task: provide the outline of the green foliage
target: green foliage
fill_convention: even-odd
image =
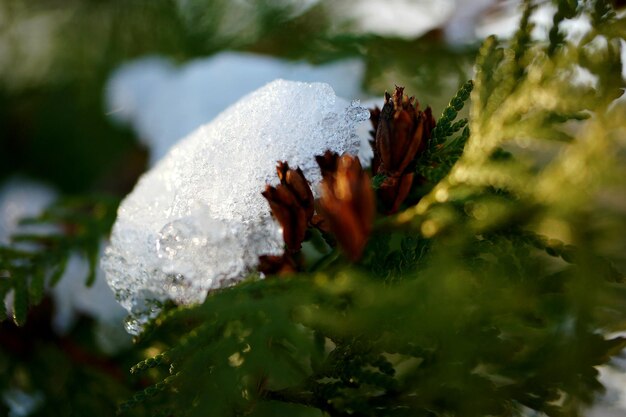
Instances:
[[[115,218],[118,200],[110,197],[93,197],[69,198],[58,202],[47,209],[38,217],[24,220],[22,224],[44,228],[44,232],[30,233],[22,233],[12,236],[13,245],[8,247],[0,247],[0,301],[12,290],[14,295],[13,310],[13,320],[20,325],[25,322],[29,305],[39,303],[44,295],[46,285],[55,286],[63,276],[69,257],[73,254],[80,254],[89,261],[89,273],[85,284],[89,286],[94,283],[101,241],[111,228]],[[0,318],[6,318],[4,308],[0,308]]]
[[[0,390],[12,387],[45,394],[46,406],[35,415],[110,415],[117,400],[119,414],[179,416],[234,415],[269,416],[524,416],[529,409],[553,417],[576,416],[602,391],[596,366],[606,364],[626,346],[626,341],[613,333],[626,330],[624,208],[625,182],[624,102],[614,102],[623,87],[619,46],[626,25],[606,1],[555,1],[557,10],[546,42],[532,40],[532,18],[537,3],[526,0],[520,28],[510,43],[488,38],[478,53],[475,79],[464,84],[439,118],[430,147],[416,163],[417,173],[429,183],[412,199],[417,203],[395,216],[378,219],[362,260],[352,265],[318,233],[306,244],[320,253],[317,259],[305,259],[307,271],[287,278],[250,279],[234,287],[210,293],[203,305],[167,308],[143,333],[132,351],[105,360],[90,341],[91,335],[82,325],[67,337],[56,336],[36,319],[19,328],[5,320],[0,337]],[[69,255],[78,251],[90,259],[93,272],[101,238],[111,228],[117,201],[97,198],[62,201],[29,223],[55,225],[54,233],[16,236],[15,245],[0,249],[0,298],[14,290],[14,320],[23,324],[29,305],[40,301],[45,287],[61,279]],[[444,67],[455,66],[456,76],[466,79],[456,53],[448,53],[440,63],[414,67],[415,59],[407,51],[432,58],[430,41],[403,42],[371,38],[316,39],[321,56],[301,49],[312,26],[291,36],[283,54],[294,57],[314,55],[323,60],[367,50],[369,86],[383,83],[383,74],[395,74],[388,63],[418,71],[429,65],[434,73],[420,78],[425,85]],[[560,25],[581,13],[589,16],[593,28],[577,45],[568,40]],[[189,15],[189,19],[205,19],[191,35],[198,50],[216,49],[204,35],[213,28],[209,12]],[[598,79],[592,87],[575,82],[575,75],[582,68]],[[275,53],[278,40],[270,37],[251,49]],[[469,97],[470,117],[456,120]],[[14,341],[35,340],[22,350]],[[261,16],[270,23],[285,16]],[[166,36],[166,50],[178,45]],[[383,178],[373,177],[372,186],[377,189]],[[281,30],[288,33],[292,23],[285,23]],[[179,52],[193,56],[195,49]],[[136,3],[154,11],[146,2]]]
[[[470,133],[467,124],[468,120],[465,118],[454,122],[458,114],[463,108],[466,100],[468,100],[474,85],[472,80],[468,80],[460,89],[443,112],[432,132],[431,140],[428,149],[421,155],[416,168],[417,172],[432,184],[438,183],[441,179],[445,177],[461,155]],[[459,135],[452,139],[448,139],[459,132],[462,131]]]
[[[579,401],[590,402],[594,391],[599,389],[595,367],[625,345],[621,338],[606,340],[594,331],[601,322],[597,310],[580,310],[584,302],[610,309],[618,307],[604,298],[609,289],[603,280],[562,264],[566,276],[546,272],[549,261],[529,243],[516,242],[504,235],[494,235],[471,242],[474,253],[461,256],[453,246],[439,247],[418,273],[409,267],[393,285],[367,275],[365,271],[343,268],[340,272],[245,283],[211,295],[202,306],[176,310],[159,318],[146,337],[171,343],[171,348],[153,359],[142,362],[135,370],[158,367],[166,386],[155,387],[179,415],[256,415],[268,407],[278,414],[284,402],[303,406],[295,415],[309,415],[311,406],[332,415],[519,415],[521,405],[554,415],[574,410]],[[568,398],[562,408],[551,404],[563,394]],[[148,391],[135,400],[150,401]]]
[[[24,326],[19,327],[8,320],[0,323],[0,391],[4,397],[0,404],[0,415],[9,416],[15,414],[6,409],[6,399],[10,392],[17,391],[34,399],[32,410],[27,414],[34,417],[58,417],[96,415],[109,416],[115,415],[117,399],[130,397],[133,392],[142,388],[141,382],[133,384],[127,370],[133,362],[139,360],[138,352],[123,350],[113,355],[100,350],[96,341],[97,325],[85,318],[80,318],[69,334],[59,335],[51,328],[50,318],[54,313],[51,300],[47,297],[42,303],[30,309],[28,319]],[[133,415],[144,416],[139,409]],[[27,402],[17,401],[27,408]]]
[[[152,375],[153,386],[122,406],[122,412],[135,405],[150,410],[165,402],[180,416],[210,415],[451,416],[523,416],[528,409],[551,416],[578,416],[601,389],[596,366],[605,364],[626,346],[624,338],[610,336],[611,332],[626,330],[626,293],[622,282],[626,260],[619,250],[625,234],[623,200],[607,200],[607,193],[624,196],[624,104],[612,102],[623,83],[615,74],[618,38],[623,19],[617,19],[606,2],[586,2],[580,6],[561,1],[547,43],[531,40],[533,3],[528,1],[518,32],[508,44],[489,37],[481,48],[477,61],[475,81],[466,83],[443,113],[433,134],[433,145],[417,165],[417,172],[437,184],[415,205],[393,217],[379,220],[361,263],[353,266],[333,252],[311,272],[283,279],[251,280],[229,289],[213,292],[202,305],[172,310],[157,318],[140,342],[159,347],[160,354],[137,364],[132,371]],[[564,19],[587,12],[597,26],[578,44],[569,43],[558,28]],[[599,79],[595,88],[575,83],[572,78],[579,64]],[[470,121],[454,121],[471,91]],[[606,47],[589,48],[595,36],[607,36]]]

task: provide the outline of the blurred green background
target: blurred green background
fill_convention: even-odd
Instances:
[[[104,107],[103,94],[106,81],[113,70],[125,61],[148,55],[161,55],[181,64],[193,58],[208,56],[222,50],[248,51],[318,64],[348,57],[362,58],[366,69],[363,90],[368,94],[379,96],[395,84],[404,85],[424,103],[434,105],[436,114],[459,85],[469,77],[476,44],[449,46],[435,20],[423,24],[423,33],[417,36],[377,35],[358,29],[352,17],[339,15],[342,9],[330,2],[293,2],[285,1],[233,2],[217,0],[106,0],[3,0],[0,5],[0,181],[15,174],[45,181],[64,193],[80,193],[93,190],[123,195],[130,190],[137,177],[146,167],[146,150],[139,145],[130,129],[111,123]],[[422,2],[431,8],[436,2]]]

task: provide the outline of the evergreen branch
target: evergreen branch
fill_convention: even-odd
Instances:
[[[529,52],[531,43],[531,35],[535,25],[530,22],[530,18],[537,6],[534,2],[534,0],[524,0],[523,7],[524,8],[519,27],[514,36],[511,43],[511,48],[514,53],[514,60],[513,58],[514,69],[511,74],[515,80],[519,80],[523,76],[525,69],[525,63],[522,61],[525,54]]]
[[[372,187],[374,190],[378,190],[385,180],[386,178],[387,177],[383,174],[377,174],[373,177],[372,178]]]
[[[169,363],[180,377],[170,390],[154,390],[128,402],[132,407],[156,391],[184,414],[205,415],[250,414],[270,410],[280,416],[285,404],[316,408],[332,416],[411,415],[514,415],[520,404],[550,415],[573,415],[577,401],[587,403],[600,388],[595,367],[623,348],[623,340],[606,340],[598,331],[624,327],[623,300],[615,290],[622,277],[612,264],[593,250],[593,225],[583,224],[575,246],[524,231],[556,218],[569,226],[567,215],[588,209],[590,200],[568,200],[573,184],[589,193],[601,186],[582,182],[579,170],[608,162],[600,156],[607,152],[609,132],[601,123],[606,89],[598,92],[602,100],[583,94],[563,76],[582,52],[565,42],[558,26],[572,11],[565,4],[555,18],[549,45],[531,39],[533,2],[527,0],[519,31],[508,45],[490,37],[484,44],[478,57],[475,87],[466,83],[442,114],[429,147],[417,164],[417,171],[435,186],[418,204],[390,220],[380,220],[360,265],[348,267],[332,252],[308,273],[281,280],[252,281],[210,294],[203,305],[174,311],[157,318],[149,338],[172,349],[134,366],[133,373]],[[540,164],[514,158],[511,148],[519,138],[559,146],[561,157]],[[560,131],[564,122],[584,120],[590,113],[589,136]],[[472,99],[470,121],[455,120],[469,95]],[[612,83],[605,67],[598,70],[601,82]],[[416,228],[400,231],[396,225],[405,222]],[[165,380],[163,372],[155,370],[157,385]],[[219,390],[220,395],[207,399],[206,390]],[[383,178],[373,178],[372,186],[380,185]],[[589,174],[600,185],[601,175]]]
[[[155,396],[166,389],[170,385],[181,375],[177,373],[167,377],[163,380],[147,388],[142,391],[137,393],[129,400],[122,403],[118,406],[117,414],[120,415],[125,413],[135,407],[143,403],[150,398]]]
[[[157,367],[163,364],[170,363],[170,351],[161,353],[153,357],[148,358],[138,363],[131,368],[130,372],[133,374],[139,373],[151,368]]]
[[[446,176],[461,156],[466,143],[470,136],[469,128],[465,125],[467,120],[461,120],[458,126],[465,126],[461,134],[452,140],[426,155],[425,160],[417,164],[418,173],[428,180],[431,184],[436,184]]]
[[[599,28],[610,21],[615,18],[616,14],[612,6],[610,1],[604,0],[590,0],[591,6],[591,14],[592,22],[593,26]]]
[[[367,415],[374,407],[385,415],[393,415],[392,409],[399,407],[410,414],[432,408],[428,398],[416,399],[411,394],[424,389],[418,381],[428,384],[442,366],[450,372],[462,372],[463,378],[476,378],[475,383],[486,383],[474,374],[477,361],[486,360],[518,384],[519,393],[496,394],[488,383],[484,396],[495,396],[500,408],[517,400],[543,411],[553,399],[552,390],[563,385],[550,379],[534,379],[532,390],[540,383],[543,391],[526,402],[528,389],[523,387],[526,371],[523,364],[511,363],[510,346],[500,335],[525,343],[523,349],[532,349],[536,330],[527,336],[523,323],[535,318],[528,315],[534,312],[550,323],[541,328],[549,329],[577,313],[578,303],[563,303],[568,309],[552,316],[539,308],[544,298],[554,297],[554,291],[539,286],[535,289],[523,283],[547,281],[544,276],[538,277],[534,265],[542,258],[526,253],[526,248],[515,240],[516,232],[509,246],[496,239],[492,245],[483,245],[468,265],[488,254],[496,259],[495,267],[480,267],[471,280],[466,276],[472,269],[463,271],[463,280],[453,280],[456,286],[469,279],[472,293],[451,293],[446,289],[455,275],[440,275],[450,264],[434,256],[428,266],[419,268],[427,274],[389,286],[372,279],[339,272],[337,276],[339,283],[332,278],[299,277],[289,280],[256,281],[213,294],[204,305],[193,308],[197,318],[206,317],[205,325],[216,331],[211,338],[197,337],[172,362],[181,383],[174,383],[171,391],[160,389],[162,384],[140,393],[123,406],[122,410],[138,405],[154,395],[165,396],[175,408],[201,414],[213,410],[232,411],[254,408],[265,402],[297,404],[320,409],[332,415]],[[533,358],[542,373],[544,364],[552,370],[559,351],[571,348],[566,344],[550,345],[554,352],[548,355],[540,350]],[[319,337],[313,337],[308,331],[325,335],[333,345],[316,367],[301,366],[319,352]],[[414,358],[421,364],[408,375],[386,357],[390,354]],[[518,264],[520,278],[513,281],[500,279],[501,267]],[[514,302],[522,288],[537,292],[534,301]],[[173,315],[162,323],[172,327],[184,326],[188,319]],[[145,361],[139,368],[162,364],[167,355],[159,355],[152,361]],[[203,391],[219,387],[221,395],[206,399]],[[445,249],[457,265],[464,262],[463,256],[449,254],[451,247]],[[437,385],[438,392],[452,394],[456,388]],[[461,356],[468,369],[459,371],[455,368]],[[604,355],[614,345],[604,345],[597,351]],[[566,286],[557,293],[564,297],[572,295]],[[576,363],[576,373],[592,365]],[[478,335],[481,341],[477,346],[468,335]],[[287,341],[284,336],[293,332],[299,335]],[[287,369],[296,370],[297,378],[292,379]],[[199,399],[192,405],[185,402],[189,397]],[[303,309],[312,309],[312,314],[296,313]],[[584,385],[588,390],[593,385],[591,381]],[[547,331],[546,341],[554,337]],[[449,327],[439,325],[445,319]],[[454,384],[446,377],[446,384]],[[489,409],[481,408],[483,414]]]
[[[469,130],[467,126],[468,120],[462,119],[455,122],[457,115],[463,108],[465,103],[469,98],[474,86],[474,82],[470,80],[463,84],[444,110],[432,131],[427,150],[421,154],[416,164],[416,172],[432,184],[439,182],[450,170],[459,158],[462,153],[466,142],[469,137]],[[463,130],[461,134],[452,140],[448,139],[461,130]]]
[[[557,239],[550,238],[527,231],[519,234],[519,238],[532,245],[536,248],[545,251],[548,255],[559,258],[568,263],[575,264],[584,256],[581,252],[575,245],[567,244]],[[606,281],[611,282],[623,283],[625,280],[624,274],[619,271],[610,261],[602,257],[597,256],[593,259],[596,263],[598,274],[603,277]]]
[[[565,45],[551,60],[547,52],[549,46],[530,40],[530,13],[535,7],[529,0],[520,28],[514,39],[507,45],[497,41],[495,37],[487,38],[479,52],[476,65],[475,87],[472,93],[472,107],[470,125],[471,136],[467,141],[467,146],[460,160],[450,172],[453,177],[432,176],[441,181],[430,194],[423,197],[417,206],[399,217],[405,221],[416,215],[425,213],[437,200],[434,195],[435,191],[442,195],[450,195],[460,187],[465,187],[464,195],[471,191],[480,194],[487,188],[494,187],[505,190],[521,198],[544,199],[536,192],[542,188],[537,186],[532,191],[526,184],[537,183],[536,166],[527,166],[510,158],[506,161],[492,158],[506,144],[524,138],[530,141],[555,140],[580,145],[588,142],[575,142],[573,136],[562,128],[563,122],[588,118],[590,110],[601,113],[615,97],[617,87],[623,83],[615,69],[618,61],[614,41],[607,44],[608,55],[603,52],[594,56],[593,64],[584,60],[586,55],[584,43],[579,46]],[[597,92],[574,85],[560,74],[571,71],[571,67],[576,60],[591,70],[599,79]],[[610,19],[603,27],[610,27],[615,22]],[[547,179],[551,169],[545,169],[543,177]],[[551,173],[550,178],[567,178]],[[532,55],[532,59],[523,58],[525,54]]]
[[[465,103],[469,98],[474,86],[474,82],[470,80],[461,86],[461,87],[444,110],[432,131],[429,146],[429,150],[431,152],[446,141],[446,139],[454,134],[464,127],[468,120],[464,119],[454,124],[451,123],[456,119],[458,112],[462,110]]]
[[[0,271],[4,276],[0,290],[1,295],[14,291],[13,318],[16,324],[21,325],[25,323],[29,305],[38,303],[42,298],[46,285],[55,286],[64,275],[69,257],[73,254],[81,254],[87,258],[89,265],[89,272],[86,278],[86,285],[91,286],[95,280],[100,244],[101,240],[109,231],[113,223],[118,203],[117,199],[101,196],[94,197],[73,198],[59,201],[47,209],[37,218],[24,220],[22,224],[35,225],[43,225],[55,231],[51,233],[18,233],[12,237],[12,246],[0,248]],[[4,316],[4,308],[0,308]]]
[[[501,58],[502,50],[498,48],[498,42],[496,37],[492,35],[486,38],[479,50],[476,58],[475,67],[474,89],[470,97],[472,106],[469,113],[473,115],[471,120],[476,121],[480,119],[488,99],[493,92],[495,85],[491,80],[495,68]],[[480,135],[480,132],[473,126],[470,127],[476,134]]]
[[[557,10],[554,15],[552,25],[548,35],[549,40],[548,55],[553,56],[557,49],[565,44],[565,34],[560,29],[560,24],[566,19],[572,19],[582,11],[582,7],[580,7],[579,2],[571,0],[559,1],[557,4]]]

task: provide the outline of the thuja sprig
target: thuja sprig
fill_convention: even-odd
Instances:
[[[119,404],[117,414],[120,415],[125,413],[131,409],[143,403],[150,398],[155,396],[163,391],[171,385],[179,376],[180,376],[181,375],[178,373],[171,375],[159,382],[146,388],[142,391],[135,394],[131,399]]]
[[[572,264],[576,264],[583,255],[580,250],[576,246],[565,243],[557,239],[551,238],[528,231],[521,231],[517,234],[516,238],[523,242],[531,245],[540,250],[545,251],[548,255],[559,258],[568,263]],[[607,281],[612,282],[618,282],[623,283],[625,279],[624,274],[619,271],[610,261],[597,255],[594,259],[597,268],[596,272]]]
[[[594,26],[599,27],[604,24],[611,21],[616,15],[616,13],[612,6],[610,1],[604,0],[596,0],[591,2],[591,15]]]
[[[436,150],[437,146],[443,144],[446,140],[448,138],[466,126],[467,122],[467,119],[462,119],[456,122],[454,122],[458,114],[463,108],[465,103],[469,98],[474,86],[473,80],[469,80],[461,86],[461,87],[444,110],[435,127],[432,131],[430,145],[428,150],[432,152]]]
[[[578,2],[564,1],[560,1],[557,6],[557,10],[553,17],[553,24],[548,36],[550,43],[548,49],[548,53],[551,57],[557,49],[565,43],[566,36],[560,27],[561,22],[567,19],[571,19],[575,17],[580,9]]]
[[[469,98],[475,84],[470,80],[463,84],[443,112],[431,134],[431,139],[428,147],[418,160],[416,166],[417,173],[427,180],[431,184],[435,184],[448,174],[453,166],[462,154],[465,144],[469,138],[470,132],[468,126],[468,119],[466,118],[456,121],[455,120]],[[462,133],[455,138],[449,139],[460,131]]]
[[[472,146],[464,147],[471,131],[464,120],[455,121],[473,86],[468,81],[443,113],[428,149],[428,165],[419,158],[411,168],[436,183],[433,192],[422,198],[424,205],[404,210],[405,225],[417,218],[416,227],[388,228],[373,226],[367,247],[355,266],[333,249],[334,264],[323,263],[310,274],[248,282],[209,294],[204,304],[159,317],[154,335],[175,349],[138,364],[135,371],[171,364],[170,373],[182,372],[170,389],[150,388],[135,400],[134,405],[156,392],[169,398],[178,414],[211,415],[300,415],[317,408],[332,416],[409,415],[509,415],[524,406],[549,415],[573,414],[578,402],[589,403],[599,387],[596,368],[625,345],[620,338],[608,340],[598,332],[605,329],[623,330],[623,307],[612,274],[606,274],[591,240],[575,240],[579,248],[524,231],[563,204],[570,204],[561,187],[538,203],[527,190],[535,190],[534,172],[524,172],[501,145],[527,132],[538,133],[537,140],[550,139],[533,121],[518,115],[539,115],[549,121],[555,114],[579,114],[577,95],[576,106],[550,107],[546,103],[572,102],[559,81],[553,88],[535,78],[540,75],[549,81],[554,69],[546,61],[526,59],[534,49],[547,56],[530,37],[529,1],[519,37],[508,48],[492,38],[486,41],[478,60],[472,117]],[[340,174],[336,156],[321,161],[332,168],[335,200],[363,187],[380,188],[388,175],[380,174],[369,180],[351,159]],[[358,221],[359,198],[353,197],[333,211],[338,220]],[[282,220],[281,225],[294,228],[296,247],[306,238],[303,222]],[[288,208],[296,221],[303,207],[286,204],[280,210]],[[168,375],[155,368],[145,376],[164,379]],[[463,151],[467,155],[451,171],[451,166]],[[592,226],[581,225],[582,233],[592,233]],[[292,198],[305,195],[292,188]],[[440,232],[427,233],[427,223]],[[290,232],[285,243],[289,252]],[[554,97],[547,102],[540,97]]]
[[[68,260],[72,254],[80,254],[89,261],[89,272],[86,278],[86,285],[91,286],[95,280],[100,243],[112,226],[119,201],[115,198],[102,196],[70,198],[61,200],[46,209],[40,216],[23,220],[22,224],[43,226],[52,232],[19,233],[11,237],[13,244],[7,247],[0,247],[0,301],[12,290],[14,295],[12,318],[16,324],[21,325],[25,322],[29,305],[40,303],[46,285],[53,286],[57,284],[65,272]],[[0,319],[5,319],[6,313],[2,306],[0,310]]]
[[[130,372],[133,374],[137,374],[149,369],[161,366],[161,365],[169,363],[171,359],[171,355],[169,351],[158,354],[154,357],[150,357],[142,361],[131,367]]]
[[[469,127],[464,126],[463,131],[456,138],[441,146],[436,150],[428,154],[424,160],[417,167],[418,173],[424,177],[430,184],[436,184],[448,174],[456,162],[461,157],[465,145],[470,135]]]

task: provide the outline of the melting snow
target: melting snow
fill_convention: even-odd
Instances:
[[[223,52],[208,58],[197,59],[177,68],[166,58],[153,57],[136,60],[122,66],[111,77],[107,86],[107,104],[108,114],[117,121],[130,124],[151,151],[151,164],[155,163],[163,157],[174,143],[200,126],[210,121],[223,110],[246,94],[277,78],[310,82],[325,82],[330,84],[340,97],[359,97],[364,71],[363,63],[357,59],[339,61],[321,66],[314,66],[301,62],[291,62],[271,57],[247,53]]]
[[[159,303],[169,299],[182,304],[203,302],[208,290],[229,285],[241,279],[256,266],[259,254],[282,253],[281,229],[270,216],[268,205],[260,194],[266,183],[277,183],[275,168],[277,160],[287,160],[293,166],[299,166],[314,186],[322,179],[313,157],[328,149],[356,154],[360,143],[355,131],[357,124],[369,118],[369,111],[355,103],[349,104],[336,97],[332,87],[323,83],[307,83],[276,80],[245,97],[222,113],[211,123],[201,127],[172,148],[165,158],[141,178],[135,189],[121,204],[109,247],[102,262],[108,281],[120,302],[131,314],[126,330],[135,334],[141,331],[144,322],[159,312]]]

